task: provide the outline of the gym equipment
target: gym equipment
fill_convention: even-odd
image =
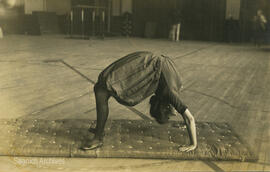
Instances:
[[[106,16],[106,12],[107,8],[105,7],[97,6],[79,5],[75,5],[70,12],[69,17],[70,15],[70,37],[74,37],[74,35],[79,34],[80,34],[82,39],[88,38],[91,36],[95,37],[96,36],[101,36],[103,39],[105,36]]]

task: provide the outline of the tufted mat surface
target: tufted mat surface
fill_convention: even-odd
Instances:
[[[247,145],[241,141],[227,123],[218,123],[198,122],[197,127],[198,147],[194,152],[178,152],[178,146],[189,143],[188,135],[184,124],[179,122],[173,121],[164,125],[160,125],[155,122],[138,120],[115,120],[107,122],[105,131],[104,144],[101,148],[89,151],[84,151],[80,149],[81,145],[88,141],[93,137],[92,133],[88,131],[89,127],[95,127],[95,121],[84,120],[80,119],[51,120],[0,120],[0,155],[19,156],[31,156],[76,157],[90,157],[94,158],[98,157],[131,158],[171,159],[216,160],[257,161],[257,156],[253,154]]]

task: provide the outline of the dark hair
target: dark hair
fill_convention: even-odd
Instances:
[[[168,115],[169,114],[162,114],[160,111],[160,107],[162,103],[163,103],[165,102],[160,101],[156,95],[153,95],[150,99],[149,104],[150,102],[150,114],[159,124],[163,124],[167,123],[169,118]]]
[[[157,95],[156,97],[155,95],[151,97],[149,102],[150,104],[150,114],[153,118],[154,117],[157,115],[158,111],[158,102]]]

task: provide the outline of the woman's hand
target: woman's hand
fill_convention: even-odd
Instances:
[[[190,145],[188,146],[181,146],[179,147],[179,151],[186,152],[192,151],[196,149],[197,145],[197,141],[196,130],[195,120],[193,116],[187,108],[186,110],[183,115],[182,115],[186,124],[190,140]]]
[[[197,146],[195,145],[191,145],[187,146],[180,146],[179,149],[178,147],[179,151],[184,152],[189,152],[195,150]]]

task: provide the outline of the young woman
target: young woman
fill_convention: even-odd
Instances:
[[[135,52],[124,57],[116,61],[110,65],[100,73],[98,80],[94,87],[96,100],[97,120],[97,127],[94,129],[95,137],[81,149],[87,150],[94,149],[103,146],[104,127],[109,113],[108,101],[111,96],[113,97],[121,104],[129,106],[133,106],[139,103],[148,97],[152,95],[150,99],[150,115],[155,118],[158,123],[162,124],[168,122],[170,113],[171,113],[173,107],[181,114],[185,122],[190,139],[190,145],[178,147],[180,151],[193,151],[197,146],[196,130],[194,117],[192,115],[180,98],[180,89],[183,87],[178,73],[174,63],[170,58],[163,55],[156,55],[150,52]]]
[[[265,39],[265,34],[267,31],[267,20],[262,11],[262,10],[258,9],[260,10],[257,10],[257,14],[258,15],[254,16],[254,42],[256,46],[260,47],[261,44],[264,43]]]

